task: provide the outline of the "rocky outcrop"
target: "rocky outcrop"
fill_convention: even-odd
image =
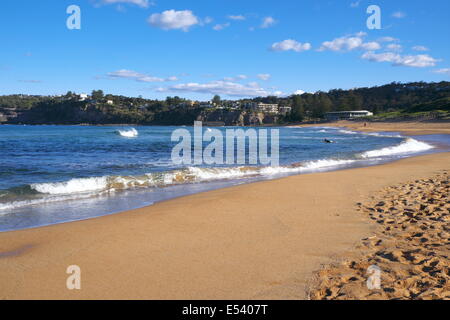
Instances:
[[[147,111],[135,110],[130,110],[122,108],[114,108],[110,106],[101,106],[77,102],[67,103],[61,104],[57,103],[53,104],[45,103],[40,104],[30,109],[25,109],[21,110],[0,108],[0,123],[19,124],[90,124],[94,125],[109,124],[133,124],[156,125],[193,125],[195,120],[201,121],[208,126],[255,126],[275,124],[279,121],[278,116],[259,112],[236,110],[207,110],[198,108],[196,109],[180,109],[167,111],[155,114]]]
[[[205,123],[219,123],[223,124],[227,126],[256,126],[268,124],[273,124],[277,123],[278,119],[277,115],[270,115],[258,112],[238,111],[217,110],[213,111],[204,111],[197,117],[197,121],[201,121]]]

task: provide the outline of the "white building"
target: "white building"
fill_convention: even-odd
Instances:
[[[79,101],[83,101],[87,100],[89,96],[87,95],[89,94],[81,93],[83,94],[79,94]]]
[[[257,105],[257,109],[262,112],[271,113],[278,113],[279,109],[279,108],[278,104],[268,104],[260,103]]]
[[[256,112],[271,113],[278,114],[279,110],[279,108],[278,104],[270,104],[260,103],[256,103],[252,102],[254,103],[249,103],[245,105],[246,108]]]
[[[348,111],[334,112],[330,112],[325,114],[325,118],[330,121],[345,120],[351,120],[351,119],[364,117],[373,116],[373,113],[366,110],[363,110],[359,111]]]

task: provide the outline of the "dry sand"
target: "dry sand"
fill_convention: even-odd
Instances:
[[[439,134],[450,134],[450,121],[442,122],[366,122],[366,126],[364,126],[364,122],[346,121],[340,121],[336,122],[323,124],[326,126],[343,127],[349,128],[348,129],[366,132],[376,132],[385,131],[400,132],[405,135],[416,135]],[[301,125],[304,127],[312,127],[318,125]]]
[[[450,299],[450,183],[447,171],[428,179],[417,180],[386,188],[377,194],[372,201],[357,204],[357,211],[366,216],[379,226],[375,234],[363,240],[357,248],[340,257],[341,261],[318,272],[316,281],[310,295],[311,299]],[[371,281],[368,288],[367,281],[373,271],[379,272],[377,288]]]
[[[377,227],[364,215],[354,209],[357,202],[368,203],[377,191],[412,180],[425,179],[450,169],[450,152],[411,158],[379,166],[324,173],[294,176],[282,179],[255,183],[203,193],[172,200],[141,209],[89,220],[28,230],[0,233],[0,299],[305,299],[313,272],[325,264],[330,264],[360,241],[377,231]],[[66,268],[71,265],[81,266],[81,290],[70,291],[66,287]]]

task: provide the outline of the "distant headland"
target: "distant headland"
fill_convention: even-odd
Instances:
[[[164,100],[156,100],[107,94],[100,90],[95,90],[90,94],[79,94],[68,91],[65,95],[47,96],[16,94],[0,96],[0,124],[51,124],[72,125],[76,124],[93,125],[121,125],[125,124],[144,125],[192,125],[194,121],[201,121],[214,125],[240,126],[277,125],[305,122],[319,122],[326,121],[330,112],[356,111],[364,110],[369,112],[361,119],[365,121],[402,120],[450,120],[450,82],[428,83],[423,82],[403,83],[394,82],[383,86],[359,88],[347,90],[336,89],[325,92],[306,93],[284,97],[272,96],[233,100],[226,100],[217,95],[209,101],[194,101],[178,97],[168,97]]]

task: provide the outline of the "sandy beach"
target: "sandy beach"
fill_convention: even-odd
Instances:
[[[374,201],[373,196],[381,191],[407,182],[434,177],[450,170],[450,153],[439,153],[406,159],[378,166],[296,176],[244,185],[183,197],[140,209],[94,219],[28,230],[0,233],[0,299],[307,299],[314,273],[350,252],[357,252],[362,239],[371,238],[380,228],[360,206]],[[68,290],[66,268],[71,265],[78,265],[81,269],[81,290]],[[447,132],[449,125],[444,123],[445,128],[418,128],[415,134]],[[417,129],[405,127],[392,127],[392,131],[412,132]]]
[[[383,131],[400,132],[404,135],[417,135],[440,134],[450,134],[450,122],[406,122],[408,121],[400,122],[366,122],[366,127],[364,122],[342,121],[338,121],[336,122],[323,124],[324,126],[337,127],[344,127],[353,130],[364,132],[378,132]],[[303,127],[312,127],[318,125],[300,125]]]
[[[310,298],[315,299],[450,299],[450,203],[449,199],[450,189],[449,173],[446,171],[426,179],[411,181],[395,186],[386,188],[374,195],[372,201],[357,204],[357,211],[366,216],[378,225],[376,234],[361,240],[359,245],[340,257],[340,261],[319,271],[316,275],[316,283],[311,286]],[[369,276],[377,276],[369,281],[371,288],[367,287]]]

